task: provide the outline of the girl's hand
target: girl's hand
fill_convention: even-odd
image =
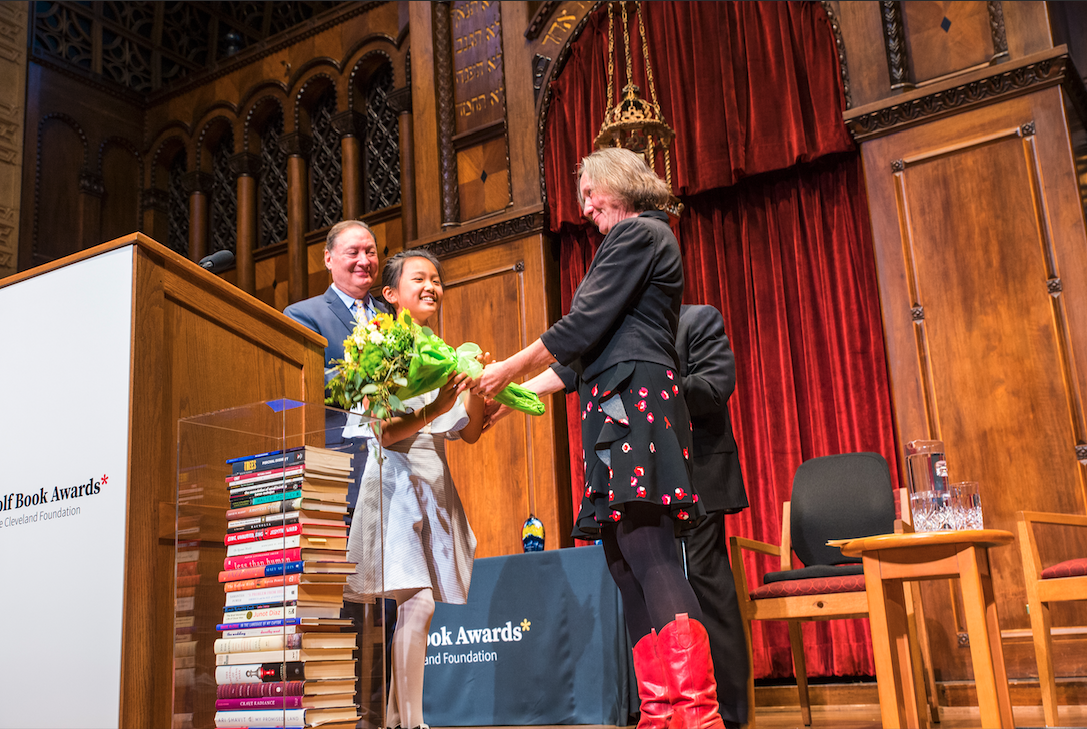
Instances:
[[[511,413],[512,409],[505,405],[503,405],[494,400],[489,400],[485,402],[484,415],[484,422],[482,431],[485,432],[491,429],[497,422]]]
[[[471,381],[466,373],[458,373],[439,389],[436,399],[426,407],[427,415],[433,414],[434,417],[449,411],[454,405],[459,394],[467,390]]]

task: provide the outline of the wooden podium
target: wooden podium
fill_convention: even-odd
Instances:
[[[131,255],[131,333],[128,363],[128,424],[116,430],[128,459],[112,473],[127,470],[127,493],[127,510],[123,516],[124,543],[118,724],[122,727],[170,727],[174,622],[174,539],[178,419],[258,401],[283,398],[322,403],[325,339],[138,232],[0,281],[0,302],[61,300],[73,308],[97,296],[95,284],[82,291],[52,289],[72,277],[41,278],[53,272],[70,274],[104,259],[120,263],[127,274]],[[0,541],[47,528],[55,529],[65,513],[50,505],[16,510],[13,502],[0,515],[16,527],[0,529]],[[78,401],[66,412],[42,382],[4,383],[36,392],[34,401],[12,394],[12,401],[56,408],[82,422]],[[0,410],[0,435],[18,442],[28,414]],[[95,595],[69,595],[73,620],[66,639],[69,643],[95,628],[78,622],[79,605]],[[50,317],[49,326],[57,327],[56,316],[31,307],[5,311],[2,319],[18,319],[29,332],[35,316]],[[50,352],[19,352],[22,341],[4,342],[13,358],[38,359]],[[53,658],[71,681],[94,682],[95,675],[73,675],[61,655]],[[80,518],[67,518],[68,525],[89,520],[95,501],[89,499]],[[58,697],[67,691],[52,678],[42,677]],[[24,491],[38,493],[38,484],[23,483],[16,489],[21,500]],[[48,595],[49,574],[41,574],[41,595]],[[79,437],[76,426],[66,426],[67,438]],[[40,494],[54,493],[44,476]],[[37,593],[39,585],[32,584],[20,595]],[[42,524],[21,524],[37,517],[40,510]],[[70,715],[79,708],[63,700]],[[20,291],[19,286],[35,296],[14,296]],[[25,631],[41,629],[24,625],[13,629]],[[105,686],[116,686],[116,676],[111,676]],[[55,442],[45,452],[59,453]]]

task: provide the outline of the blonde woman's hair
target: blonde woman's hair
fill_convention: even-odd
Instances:
[[[582,159],[576,171],[579,204],[583,207],[584,201],[581,190],[580,179],[584,175],[598,188],[604,189],[622,201],[633,212],[663,209],[671,198],[671,189],[648,165],[643,156],[624,148],[609,147],[596,151]]]

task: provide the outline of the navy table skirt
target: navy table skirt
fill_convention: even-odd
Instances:
[[[505,726],[583,724],[626,726],[639,705],[628,636],[624,625],[620,596],[606,568],[601,546],[588,546],[476,560],[467,605],[438,604],[430,629],[424,685],[423,708],[427,723],[433,726]]]

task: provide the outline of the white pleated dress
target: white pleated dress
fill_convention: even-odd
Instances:
[[[457,604],[466,603],[477,540],[470,527],[449,470],[445,453],[446,440],[459,439],[459,431],[468,424],[468,414],[459,400],[449,411],[412,436],[383,449],[380,462],[376,438],[369,438],[367,460],[354,509],[348,544],[348,559],[357,564],[356,572],[349,576],[345,599],[356,602],[368,602],[396,591],[431,587],[436,601]],[[437,390],[405,401],[406,408],[419,409],[436,398]]]

